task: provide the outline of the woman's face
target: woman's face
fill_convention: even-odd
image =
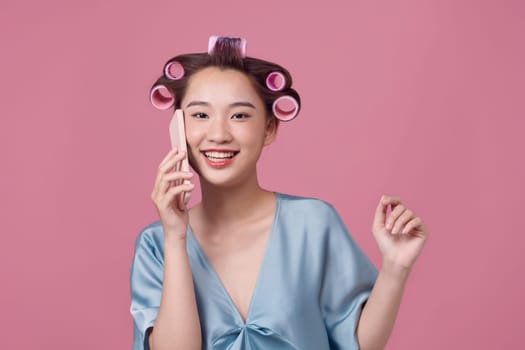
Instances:
[[[220,69],[216,67],[208,67],[194,74],[189,80],[184,98],[181,102],[181,107],[184,112],[186,133],[190,163],[202,179],[212,184],[226,186],[234,186],[256,176],[256,163],[264,146],[269,144],[274,140],[277,126],[276,121],[267,118],[263,102],[255,90],[248,76],[241,72],[231,69]]]

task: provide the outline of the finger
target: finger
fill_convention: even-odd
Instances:
[[[190,179],[195,175],[191,172],[187,171],[174,171],[176,172],[166,173],[168,174],[163,174],[162,179],[165,180],[169,181],[180,180],[188,180]]]
[[[385,204],[390,204],[394,206],[397,205],[401,203],[401,199],[398,197],[393,196],[383,195],[381,199],[381,201]]]
[[[170,158],[168,158],[166,162],[159,166],[157,174],[155,181],[155,186],[153,186],[159,188],[158,184],[160,184],[164,175],[169,173],[176,168],[177,163],[181,161],[185,156],[185,152],[179,152],[175,154],[172,154]],[[158,190],[157,190],[157,192],[162,192]]]
[[[180,195],[176,197],[178,204],[178,208],[182,211],[188,210],[187,209],[187,205],[189,202],[189,197],[190,197],[192,192],[191,191],[189,192],[184,192],[180,194]]]
[[[179,161],[185,157],[185,152],[178,152],[178,148],[172,148],[168,153],[159,166],[157,174],[151,195],[152,200],[155,202],[158,195],[166,192],[166,187],[163,183],[163,177],[168,171],[173,169],[177,163]]]
[[[393,207],[393,208],[388,217],[386,221],[386,227],[389,231],[392,228],[395,222],[398,218],[406,209],[401,203],[400,203]]]
[[[402,233],[406,234],[413,233],[420,233],[424,232],[424,225],[422,220],[418,217],[415,217],[411,220],[410,220],[404,228],[402,232]]]
[[[195,185],[192,183],[189,183],[185,184],[181,184],[181,185],[170,188],[166,193],[160,200],[160,204],[162,208],[166,208],[170,206],[170,204],[174,201],[175,197],[183,192],[191,192],[193,189]]]
[[[386,215],[387,209],[388,204],[385,204],[383,201],[384,196],[382,196],[376,208],[375,214],[374,217],[374,226],[377,228],[381,228],[384,226],[385,222]]]
[[[172,157],[178,152],[178,148],[176,147],[175,147],[170,150],[159,164],[159,168],[164,164]]]
[[[184,196],[184,203],[186,206],[189,202],[191,198],[192,191],[188,192],[186,192]]]
[[[187,182],[183,180],[189,180],[193,177],[193,173],[187,172],[178,171],[173,173],[163,174],[160,179],[159,188],[159,193],[165,194],[171,186],[176,186],[184,181],[185,183]]]
[[[375,212],[374,221],[374,226],[378,228],[384,227],[385,223],[386,216],[388,209],[388,205],[396,205],[401,203],[400,198],[386,195],[382,195]]]
[[[402,228],[414,217],[412,210],[406,209],[397,219],[394,223],[392,231],[393,234],[398,234],[396,233],[401,232]]]
[[[185,158],[186,154],[186,152],[182,151],[172,154],[163,164],[159,165],[159,169],[158,173],[166,173],[173,169],[177,163],[178,162]]]
[[[166,173],[170,170],[175,167],[176,161],[176,157],[178,154],[180,158],[180,154],[175,147],[168,154],[164,160],[159,164],[155,181],[156,185],[160,182],[162,175]]]

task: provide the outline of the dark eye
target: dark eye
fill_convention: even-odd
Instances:
[[[242,113],[237,113],[231,116],[232,119],[244,119],[249,118],[249,115]]]
[[[193,116],[192,117],[199,119],[204,119],[208,117],[205,113],[195,113],[191,115]]]

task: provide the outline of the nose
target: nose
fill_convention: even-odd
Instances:
[[[207,130],[208,141],[221,144],[222,143],[227,143],[232,141],[232,136],[229,127],[227,118],[212,118],[212,119],[209,125],[208,132]]]

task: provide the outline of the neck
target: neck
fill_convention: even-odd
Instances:
[[[221,187],[213,185],[205,181],[201,181],[202,202],[200,204],[202,217],[207,224],[212,226],[217,225],[221,227],[235,225],[242,221],[251,219],[256,215],[264,200],[273,195],[273,193],[263,189],[259,185],[256,175],[249,179],[247,179],[244,183],[233,186]]]

